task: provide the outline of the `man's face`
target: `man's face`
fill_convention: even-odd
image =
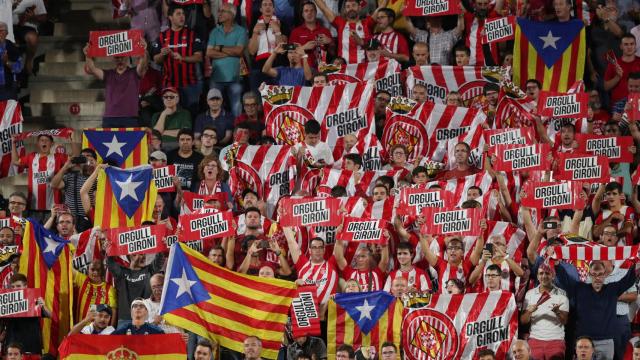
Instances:
[[[540,267],[537,274],[537,278],[540,284],[547,288],[552,286],[552,282],[554,278],[554,275],[549,270],[545,269],[540,269]]]
[[[9,210],[12,215],[14,215],[21,216],[24,211],[26,210],[26,206],[27,206],[26,200],[19,196],[10,196],[9,201]]]
[[[602,289],[606,275],[606,271],[603,265],[599,264],[596,266],[592,266],[589,272],[590,277],[592,281],[592,286],[594,290],[599,291]]]
[[[512,350],[512,355],[514,360],[525,360],[529,359],[529,355],[524,343],[520,342],[516,342],[512,347],[511,352]]]
[[[215,112],[219,111],[222,107],[223,102],[221,97],[213,97],[209,99],[208,98],[207,103],[208,105],[210,110],[214,112]]]
[[[190,137],[192,136],[185,134],[181,134],[178,140],[179,144],[179,146],[181,151],[186,152],[192,151],[193,145],[193,137]]]
[[[381,11],[377,15],[376,19],[377,25],[379,29],[383,30],[390,26],[391,20],[389,16],[385,13]]]
[[[565,127],[561,127],[561,131],[560,133],[562,144],[565,146],[571,146],[575,138],[575,133],[573,127],[567,126],[563,126]]]
[[[534,100],[537,100],[539,95],[540,89],[536,83],[531,82],[526,84],[526,94]]]
[[[396,165],[403,166],[407,159],[407,155],[403,147],[396,147],[392,152],[392,159],[394,164]]]
[[[412,177],[414,184],[423,184],[427,182],[428,178],[426,173],[424,172],[420,172],[418,173]]]
[[[7,350],[7,360],[20,360],[22,359],[22,355],[20,349],[16,348],[10,347]]]
[[[11,284],[11,289],[17,290],[18,289],[23,289],[27,288],[27,283],[23,281],[16,281]]]
[[[322,86],[326,86],[327,84],[326,77],[324,76],[315,76],[313,79],[313,86],[321,87]]]
[[[634,37],[626,37],[621,40],[621,42],[620,47],[624,56],[632,56],[635,54],[636,48],[636,41]]]
[[[320,141],[320,134],[305,134],[305,143],[309,145],[313,146],[317,145]]]
[[[413,90],[412,91],[412,95],[414,100],[420,103],[424,103],[427,99],[427,92],[425,87],[421,86],[414,86]]]
[[[272,0],[262,0],[261,4],[260,11],[263,16],[272,16],[274,12],[274,5]]]
[[[359,1],[349,0],[345,3],[344,7],[345,11],[346,18],[350,20],[355,20],[358,18],[358,14],[360,10]]]
[[[494,106],[497,104],[498,98],[498,91],[492,90],[488,90],[490,91],[487,91],[485,96],[487,100],[490,104]]]
[[[194,359],[197,360],[210,360],[211,358],[211,351],[209,347],[198,345],[195,350],[194,355]]]
[[[613,190],[605,192],[605,199],[609,205],[610,206],[616,206],[620,204],[621,204],[622,198],[620,192],[616,189]]]
[[[93,263],[89,265],[88,270],[88,276],[91,281],[95,283],[98,283],[102,281],[102,270],[100,266]]]
[[[356,136],[352,134],[349,134],[344,136],[344,143],[345,151],[351,150],[356,144],[357,142],[357,138]]]
[[[256,99],[252,97],[250,97],[243,101],[243,105],[245,112],[249,117],[253,117],[257,115],[258,111],[258,103]]]
[[[617,245],[618,239],[616,228],[613,226],[606,226],[603,230],[602,234],[600,237],[600,241],[602,245],[610,247],[615,246]]]
[[[273,269],[269,266],[263,266],[263,267],[259,269],[258,276],[262,278],[275,278],[275,273]]]
[[[153,135],[152,134],[151,141],[151,145],[154,151],[156,150],[160,150],[162,142],[161,138],[157,136]]]
[[[469,152],[468,148],[464,145],[463,144],[459,144],[455,146],[454,151],[454,156],[457,164],[461,165],[468,164]]]
[[[383,347],[381,350],[381,360],[396,360],[397,358],[397,354],[395,348],[391,346],[386,346],[388,347]]]
[[[136,266],[140,267],[144,265],[144,262],[146,258],[146,255],[144,254],[132,254],[134,255],[129,255],[130,259],[130,263]]]
[[[53,144],[53,142],[49,137],[45,136],[40,136],[38,139],[38,147],[41,153],[49,153],[50,150]]]
[[[476,9],[481,10],[487,10],[489,7],[489,0],[476,0]]]
[[[397,277],[399,278],[395,278],[392,282],[391,289],[392,296],[393,295],[396,297],[400,297],[408,292],[408,284],[406,279],[402,277]]]
[[[148,312],[147,307],[142,304],[134,304],[131,308],[131,315],[132,319],[139,320],[146,320],[148,316]]]
[[[177,27],[183,27],[185,23],[185,14],[183,9],[176,9],[172,15],[168,17],[170,21],[172,26]]]
[[[470,59],[470,58],[466,51],[456,51],[455,54],[456,65],[460,66],[464,66],[469,65]]]
[[[344,166],[345,170],[352,171],[356,171],[359,169],[353,160],[349,159],[346,159],[344,163]]]
[[[488,270],[485,274],[485,281],[486,287],[490,290],[499,290],[501,286],[500,281],[501,278],[501,274],[497,271],[493,270]]]
[[[212,249],[209,253],[208,257],[210,261],[219,265],[222,265],[224,259],[223,250],[221,249]]]
[[[480,357],[479,360],[495,360],[495,357],[491,355],[484,355]]]
[[[576,346],[576,354],[577,360],[591,360],[592,358],[594,349],[593,348],[590,341],[586,339],[581,339],[577,341]]]
[[[358,249],[355,255],[356,259],[356,267],[361,270],[365,270],[369,268],[370,262],[370,252],[368,249],[364,248],[359,248],[361,249]]]
[[[167,108],[175,108],[179,102],[179,97],[177,93],[170,91],[166,91],[162,96],[164,106]]]
[[[248,193],[244,196],[243,201],[244,207],[245,209],[251,207],[256,207],[258,203],[258,197],[253,193]]]
[[[261,351],[262,351],[262,347],[259,341],[255,338],[247,338],[244,342],[244,353],[245,357],[247,360],[252,359],[259,359]]]
[[[324,256],[325,249],[325,245],[323,241],[317,240],[313,240],[310,245],[310,249],[311,259],[315,261],[317,261],[321,260]]]
[[[628,92],[631,93],[640,93],[640,79],[633,79],[629,78],[628,81]]]
[[[376,95],[375,102],[375,109],[374,107],[375,112],[381,114],[385,112],[386,108],[390,101],[391,97],[391,96],[385,93],[381,93]]]
[[[368,62],[376,62],[380,61],[381,55],[381,51],[378,49],[368,49],[365,51],[366,57]]]
[[[336,360],[349,360],[349,353],[346,351],[338,351],[336,354]]]
[[[412,260],[411,252],[407,249],[401,249],[397,251],[397,255],[398,263],[401,265],[410,265]]]
[[[70,214],[62,214],[58,216],[57,227],[58,233],[63,237],[67,237],[72,235],[74,231],[73,216]]]
[[[480,192],[478,189],[472,188],[474,189],[469,189],[467,192],[467,200],[474,200],[478,199],[481,195],[480,196]]]
[[[620,136],[620,128],[615,124],[611,124],[609,125],[605,125],[604,133],[608,136]]]
[[[150,284],[152,292],[152,294],[154,298],[159,299],[162,297],[163,285],[163,281],[161,278],[157,277],[152,277],[150,280]]]
[[[201,136],[201,140],[202,146],[206,148],[210,148],[214,146],[217,142],[217,136],[215,131],[211,129],[208,129],[204,130]]]
[[[311,4],[308,4],[303,7],[302,14],[303,18],[305,22],[311,23],[316,21],[317,12],[316,7]]]
[[[156,201],[154,205],[154,210],[153,210],[155,218],[156,217],[160,217],[163,211],[164,207],[164,202],[161,197],[157,197]]]
[[[420,66],[427,65],[428,65],[428,63],[429,53],[428,48],[425,44],[424,46],[420,45],[416,46],[414,45],[412,52],[412,55],[415,61],[416,65]]]
[[[640,360],[640,348],[636,348],[634,347],[632,355],[632,359],[635,360]]]
[[[7,26],[6,25],[2,25],[1,27],[0,25],[0,42],[4,42],[8,34]]]
[[[94,323],[98,329],[103,329],[110,325],[109,324],[111,319],[111,317],[107,312],[101,311],[97,313],[95,318],[94,319]]]
[[[252,211],[245,214],[245,224],[248,229],[256,230],[260,228],[261,224],[261,214],[255,211]]]
[[[455,239],[457,240],[450,240],[446,248],[449,261],[454,262],[461,260],[462,256],[464,252],[463,249],[462,244],[459,240]]]
[[[4,228],[0,229],[0,246],[8,246],[13,244],[14,242],[14,237],[13,232],[11,229],[7,228]]]
[[[374,201],[378,201],[385,200],[387,197],[387,191],[386,187],[380,186],[376,186],[373,191],[373,199]]]
[[[554,10],[557,17],[557,18],[561,20],[568,19],[570,16],[571,7],[567,4],[567,0],[554,0],[553,3]]]

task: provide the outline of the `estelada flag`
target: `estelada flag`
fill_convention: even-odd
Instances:
[[[521,198],[521,205],[524,206],[539,209],[583,209],[586,201],[578,196],[582,190],[581,182],[567,181],[569,182],[527,182],[523,188],[526,195]]]
[[[244,339],[248,336],[256,336],[261,340],[263,349],[261,356],[268,359],[276,359],[279,351],[292,300],[296,296],[295,283],[278,279],[261,278],[231,271],[214,264],[203,255],[189,248],[181,242],[172,245],[168,261],[161,305],[161,313],[167,322],[211,340],[217,341],[220,345],[235,351],[242,352]]]
[[[632,136],[614,136],[583,134],[579,133],[575,135],[578,146],[577,151],[591,154],[604,156],[608,158],[609,162],[624,163],[629,163],[633,162],[633,155],[628,148],[635,145]]]
[[[496,162],[492,165],[496,171],[505,171],[507,172],[529,170],[546,170],[550,168],[551,162],[547,159],[550,152],[550,144],[544,144],[523,145],[515,144],[499,144],[489,151],[496,155]]]
[[[459,14],[460,12],[460,0],[407,0],[406,7],[403,12],[403,15],[408,16],[437,16]]]
[[[124,169],[109,167],[99,172],[97,181],[94,225],[99,226],[104,229],[123,227],[130,227],[140,225],[145,221],[151,221],[157,193],[152,176],[152,169],[150,165],[143,165],[134,168]]]
[[[543,90],[566,92],[570,86],[583,77],[586,55],[585,27],[583,21],[575,19],[565,22],[538,22],[519,17],[516,21],[516,28],[513,65],[513,82],[522,88],[528,79],[536,79],[541,82]]]
[[[321,335],[320,322],[320,317],[318,308],[317,293],[316,286],[312,285],[308,285],[297,288],[297,296],[293,299],[291,307],[291,329],[294,338],[305,336],[317,336]]]
[[[212,212],[208,211],[206,212],[181,215],[179,221],[181,231],[179,241],[188,241],[201,239],[203,240],[230,236],[235,234],[235,230],[233,227],[233,215],[231,211],[214,211]]]
[[[450,206],[451,198],[452,194],[444,190],[432,190],[424,188],[414,188],[406,187],[401,189],[398,209],[398,213],[404,215],[413,215],[413,216],[421,214],[423,208],[428,207],[443,207]]]
[[[40,290],[46,307],[52,311],[50,318],[42,318],[41,324],[43,344],[43,352],[56,354],[59,343],[69,332],[73,323],[72,318],[73,288],[71,259],[73,248],[69,241],[65,240],[46,229],[35,220],[29,218],[25,224],[23,236],[23,249],[19,267],[21,272],[27,277],[27,287]]]
[[[476,208],[462,209],[450,207],[445,207],[441,208],[423,208],[422,212],[425,217],[425,222],[422,226],[423,233],[435,235],[448,235],[457,234],[465,236],[476,236],[481,235],[481,230],[479,224],[482,215],[481,210]]]
[[[366,348],[372,346],[379,349],[383,342],[392,342],[399,348],[401,337],[401,327],[403,308],[401,301],[396,299],[392,294],[382,291],[374,292],[338,293],[328,304],[327,341],[327,354],[329,359],[335,359],[336,349],[341,344],[350,344],[355,348]]]
[[[336,226],[340,225],[342,218],[338,212],[340,208],[340,199],[336,198],[302,198],[298,199],[288,198],[284,198],[280,204],[279,223],[282,226]]]
[[[142,56],[146,50],[142,45],[143,31],[139,29],[133,30],[117,30],[95,31],[91,31],[89,43],[88,56],[93,57],[105,57],[118,56],[122,57],[137,56]]]
[[[610,176],[609,167],[609,161],[607,157],[603,156],[597,156],[589,154],[569,153],[558,153],[557,167],[554,171],[553,176],[555,180],[566,180],[592,182],[597,182],[608,181]]]
[[[123,168],[129,168],[141,165],[148,164],[149,157],[148,150],[148,137],[146,132],[139,128],[97,128],[83,130],[82,148],[90,148],[96,151],[98,163],[108,163]]]
[[[159,334],[140,336],[118,335],[101,336],[78,334],[67,336],[60,346],[60,360],[113,359],[163,360],[183,359],[186,358],[186,345],[180,334]]]
[[[584,118],[588,116],[588,107],[589,95],[584,92],[562,93],[547,91],[542,91],[539,96],[538,103],[538,114],[545,117],[564,118]]]
[[[351,242],[365,242],[383,244],[385,241],[384,231],[388,222],[383,219],[360,218],[348,216],[345,218],[342,231],[338,233],[336,237],[337,239]]]
[[[151,254],[166,251],[166,246],[164,240],[166,233],[167,227],[163,225],[151,225],[153,226],[131,227],[111,229],[108,232],[106,247],[107,256],[116,256],[134,254]]]

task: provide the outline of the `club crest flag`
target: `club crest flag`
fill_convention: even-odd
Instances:
[[[72,318],[73,289],[72,272],[72,254],[74,250],[70,242],[47,230],[34,219],[26,219],[23,235],[23,248],[19,266],[23,274],[27,276],[27,287],[36,289],[40,291],[46,307],[52,311],[51,317],[42,318],[41,324],[43,345],[43,352],[57,353],[58,346],[62,340],[69,332],[73,323]]]
[[[89,43],[88,56],[93,57],[108,57],[117,56],[121,57],[138,56],[142,56],[145,51],[142,45],[142,39],[144,36],[143,30],[138,29],[132,30],[118,30],[96,31],[90,31],[90,38]]]
[[[17,168],[12,165],[11,156],[11,136],[22,133],[23,123],[23,117],[20,103],[14,100],[5,100],[0,102],[0,114],[2,114],[0,118],[0,142],[0,178],[15,175]],[[18,141],[17,146],[18,153],[22,156],[25,154],[25,150],[22,141]]]
[[[631,163],[634,161],[633,157],[634,157],[629,148],[634,145],[633,137],[629,136],[613,136],[584,134],[576,134],[575,137],[578,143],[577,151],[590,154],[604,156],[608,158],[609,162],[626,163]]]
[[[330,85],[364,82],[371,80],[375,81],[375,91],[387,91],[393,96],[402,95],[401,65],[395,60],[382,58],[382,61],[352,64],[348,64],[341,66],[337,66],[330,64],[320,64],[320,72],[326,73]]]
[[[340,344],[351,344],[355,349],[372,346],[379,349],[383,342],[393,342],[399,349],[401,336],[401,327],[403,308],[402,303],[389,293],[382,291],[374,292],[342,293],[336,294],[335,298],[330,300],[328,304],[327,345],[327,358],[335,359],[336,349]]]
[[[82,148],[90,148],[96,150],[98,163],[108,163],[123,168],[129,168],[141,165],[148,164],[149,157],[148,148],[148,135],[144,130],[137,128],[98,128],[96,129],[87,129],[83,131]]]
[[[268,359],[276,359],[279,351],[292,300],[296,295],[296,287],[295,283],[278,279],[266,279],[230,271],[211,262],[203,255],[191,249],[182,243],[175,243],[171,248],[167,267],[160,312],[167,322],[214,341],[222,346],[243,353],[243,341],[248,336],[257,336],[262,342],[262,357]]]
[[[280,144],[294,145],[304,140],[304,124],[311,119],[317,120],[321,125],[321,141],[326,142],[333,150],[334,159],[340,159],[344,151],[344,135],[353,134],[358,138],[363,138],[375,132],[374,119],[374,85],[370,82],[340,84],[334,86],[312,87],[265,86],[261,91],[265,116],[266,131],[267,135],[272,137]]]
[[[145,221],[152,220],[153,210],[157,196],[157,192],[153,178],[151,165],[143,165],[125,170],[114,167],[108,167],[98,173],[94,225],[99,226],[104,229],[139,226]]]
[[[340,208],[340,199],[336,198],[304,198],[300,199],[284,198],[280,206],[281,212],[279,215],[279,225],[283,226],[336,226],[340,225],[342,218],[338,212]]]
[[[582,189],[580,182],[527,182],[523,189],[526,195],[521,200],[521,205],[524,206],[539,209],[583,209],[586,201],[579,196]]]
[[[403,12],[403,15],[408,16],[437,16],[459,14],[460,12],[460,0],[408,0],[406,3],[406,7]]]
[[[158,334],[141,336],[119,335],[100,336],[79,334],[67,336],[60,346],[60,360],[80,360],[95,359],[118,360],[122,359],[131,360],[159,360],[182,359],[186,358],[187,354],[185,343],[180,334]]]
[[[575,19],[565,22],[538,22],[519,17],[516,21],[516,28],[513,65],[513,82],[522,88],[528,79],[538,79],[542,84],[542,89],[551,91],[566,92],[572,84],[583,78],[586,55],[585,27],[582,20]]]
[[[485,349],[493,350],[497,358],[502,359],[506,358],[512,342],[517,338],[518,316],[518,311],[514,296],[508,291],[493,291],[489,292],[451,295],[447,294],[433,294],[427,306],[413,309],[406,309],[402,325],[403,335],[402,345],[406,360],[451,360],[476,359],[478,350]]]
[[[586,154],[564,153],[559,153],[557,160],[557,169],[555,169],[553,176],[555,180],[585,181],[588,182],[606,182],[610,179],[609,165],[609,161],[607,157],[603,156],[598,156]]]

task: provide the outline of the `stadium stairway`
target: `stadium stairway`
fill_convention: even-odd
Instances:
[[[89,37],[89,31],[95,30],[126,29],[130,26],[128,18],[113,19],[111,0],[65,0],[54,2],[57,8],[49,10],[49,17],[54,20],[53,36],[40,36],[40,43],[36,60],[40,59],[37,75],[30,77],[28,87],[21,92],[20,99],[27,99],[23,106],[24,123],[23,130],[29,131],[62,127],[69,127],[77,130],[99,126],[104,110],[104,84],[84,72],[84,55],[82,50]],[[27,192],[27,179],[25,174],[16,176],[0,179],[0,192],[5,198],[14,191]],[[97,58],[96,65],[104,69],[113,68],[113,61],[108,58]],[[35,139],[28,139],[25,144],[28,152],[35,150]],[[55,140],[60,143],[60,139]]]

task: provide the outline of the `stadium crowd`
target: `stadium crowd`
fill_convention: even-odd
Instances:
[[[421,294],[511,291],[519,308],[518,338],[508,352],[512,359],[640,359],[640,317],[635,257],[610,261],[550,261],[555,246],[570,244],[578,234],[583,241],[609,247],[637,245],[640,208],[635,170],[640,161],[640,124],[632,116],[631,96],[640,92],[640,7],[632,1],[586,1],[578,7],[569,0],[538,1],[462,0],[459,15],[423,17],[402,16],[407,0],[313,0],[243,0],[240,5],[225,1],[121,0],[117,13],[131,18],[131,28],[143,30],[145,55],[138,58],[114,57],[114,68],[102,69],[87,55],[84,71],[105,83],[105,108],[102,127],[144,127],[150,136],[149,163],[156,168],[175,164],[174,191],[158,194],[150,224],[165,225],[169,234],[177,233],[187,191],[204,197],[205,207],[234,211],[237,235],[207,243],[201,251],[213,262],[234,271],[264,277],[274,277],[317,286],[323,335],[295,337],[285,330],[279,359],[327,359],[327,304],[336,293],[384,290],[403,300]],[[238,196],[230,191],[229,154],[239,146],[276,144],[277,140],[267,135],[261,90],[268,85],[321,87],[332,85],[324,68],[356,63],[397,61],[403,68],[432,65],[483,66],[512,66],[514,41],[482,44],[486,20],[516,15],[539,21],[562,22],[578,17],[587,23],[587,55],[584,77],[590,105],[586,125],[565,120],[554,138],[546,132],[547,119],[531,112],[536,142],[550,144],[552,161],[561,153],[577,153],[577,133],[633,137],[633,163],[607,163],[613,182],[579,188],[585,206],[568,210],[535,209],[520,205],[525,191],[515,192],[514,175],[494,170],[486,148],[482,169],[470,164],[471,146],[461,141],[454,149],[451,168],[437,168],[427,158],[411,157],[407,145],[385,145],[384,165],[373,184],[359,184],[363,178],[363,153],[354,134],[346,134],[343,158],[334,157],[333,144],[323,141],[322,119],[309,120],[303,125],[304,141],[290,148],[298,170],[334,168],[350,171],[356,180],[348,186],[332,186],[330,196],[342,199],[341,215],[352,211],[350,200],[357,199],[371,216],[376,204],[398,206],[393,200],[404,187],[443,189],[448,182],[479,174],[490,176],[490,186],[466,186],[453,201],[463,208],[484,208],[495,199],[495,215],[485,211],[479,226],[486,235],[473,238],[424,233],[425,216],[400,216],[394,209],[382,215],[389,221],[383,245],[335,241],[340,226],[317,236],[312,228],[278,227],[278,211],[270,211],[262,190],[247,188]],[[244,353],[235,352],[165,322],[160,313],[166,255],[130,255],[124,258],[106,256],[103,249],[87,266],[72,274],[77,302],[71,334],[142,334],[181,333],[188,344],[188,359],[260,359],[261,338],[244,338]],[[29,193],[12,193],[0,205],[0,218],[35,218],[65,239],[94,228],[96,178],[107,167],[92,148],[74,149],[72,157],[58,152],[52,135],[39,135],[35,152],[20,157],[14,140],[11,163],[29,173]],[[33,56],[37,50],[37,25],[47,19],[43,0],[14,2],[12,16],[6,13],[12,1],[0,0],[0,99],[16,99],[21,75],[33,73]],[[39,318],[0,319],[0,339],[5,359],[44,359]],[[500,86],[494,83],[483,86],[483,93],[472,101],[451,90],[446,97],[446,105],[475,108],[485,113],[487,130],[494,125]],[[361,348],[339,343],[335,359],[399,359],[403,350],[391,342]],[[380,88],[373,94],[375,119],[369,119],[379,140],[384,132],[387,106],[395,94]],[[1,277],[3,288],[25,289],[27,281],[16,255]],[[22,245],[22,224],[13,220],[0,229],[0,247]],[[509,233],[488,231],[493,221],[505,222],[525,235],[515,250]],[[535,102],[544,86],[539,79],[527,79],[522,90]],[[424,84],[416,83],[409,93],[421,105],[432,95]],[[517,173],[522,185],[528,179],[548,179],[552,169]],[[478,349],[473,358],[484,360],[497,358],[491,349]],[[292,196],[318,196],[301,189],[298,177]],[[49,317],[50,309],[43,308],[42,317]]]

